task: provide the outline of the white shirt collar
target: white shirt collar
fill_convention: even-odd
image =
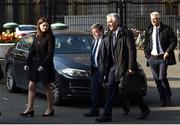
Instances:
[[[155,29],[158,28],[159,30],[160,26],[160,24],[158,27],[154,26],[153,28]]]

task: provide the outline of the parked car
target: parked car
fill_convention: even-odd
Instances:
[[[24,24],[20,24],[22,25],[17,25],[19,26],[15,28],[15,32],[18,38],[22,38],[21,37],[33,32],[36,32],[37,30],[36,25]]]
[[[53,101],[55,105],[59,105],[64,103],[65,99],[69,99],[69,97],[88,97],[90,89],[90,57],[91,45],[92,37],[90,33],[81,32],[73,31],[64,31],[53,31],[55,38],[55,49],[54,62],[56,73],[56,79],[54,83],[52,83],[52,87],[54,95]],[[8,50],[5,56],[5,64],[6,84],[8,92],[16,92],[18,88],[28,89],[27,72],[23,70],[24,65],[28,55],[28,51],[34,39],[35,33],[31,33],[23,37],[12,47]],[[42,83],[37,85],[37,92],[43,93],[43,87]]]

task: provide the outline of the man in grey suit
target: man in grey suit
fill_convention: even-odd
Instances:
[[[90,89],[92,105],[90,110],[89,112],[84,114],[87,117],[92,117],[99,116],[99,107],[100,95],[102,94],[102,90],[104,81],[104,77],[105,67],[106,62],[107,62],[105,57],[107,57],[106,50],[104,47],[105,38],[103,26],[100,24],[96,23],[91,26],[91,28],[92,34],[94,38],[93,40],[91,56],[91,87]]]

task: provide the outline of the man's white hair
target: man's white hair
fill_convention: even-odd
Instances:
[[[111,17],[113,17],[115,20],[116,21],[120,22],[120,18],[118,14],[116,13],[109,13],[106,17],[106,18]]]
[[[153,18],[157,18],[160,19],[160,15],[159,12],[155,11],[150,14],[151,19],[153,16]]]

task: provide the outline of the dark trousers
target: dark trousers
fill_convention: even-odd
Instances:
[[[119,82],[116,82],[115,79],[115,73],[113,68],[112,68],[109,73],[108,79],[108,83],[106,85],[106,97],[103,116],[110,117],[112,117],[112,111],[113,99],[116,94],[117,94],[118,90]],[[128,101],[125,95],[123,94],[122,94],[118,97],[120,97],[119,100],[120,98],[121,106],[124,108],[126,108],[128,104]]]
[[[99,105],[100,97],[102,89],[102,84],[103,84],[100,79],[101,76],[102,78],[102,76],[99,72],[98,68],[93,68],[92,76],[91,81],[91,86],[90,91],[92,104],[91,106],[90,113],[99,113]]]
[[[120,82],[115,82],[115,75],[113,70],[111,70],[108,77],[108,83],[106,85],[107,89],[106,87],[106,103],[105,103],[103,116],[110,117],[112,117],[112,112],[113,98],[117,93],[118,91],[119,93],[119,97],[118,95],[122,108],[125,109],[126,109],[129,104],[129,100],[133,101],[140,109],[142,113],[143,113],[149,110],[149,108],[145,101],[143,100],[143,96],[138,96],[131,98],[133,96],[129,97],[125,94],[124,89],[118,89],[119,83]]]
[[[148,62],[152,72],[155,82],[157,86],[158,91],[160,96],[160,99],[162,103],[166,103],[166,101],[169,101],[171,96],[171,92],[169,84],[167,77],[167,70],[168,66],[165,60],[162,59],[164,58],[155,58],[151,56],[149,60],[148,58]]]
[[[132,103],[133,101],[133,104],[136,104],[138,106],[142,113],[146,113],[145,112],[150,110],[146,102],[144,101],[143,96],[139,95],[135,96],[132,96],[128,97],[129,101],[130,99]]]

